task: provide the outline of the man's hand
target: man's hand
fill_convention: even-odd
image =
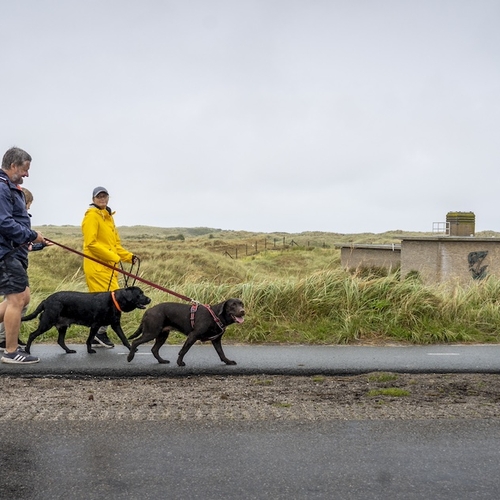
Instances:
[[[44,237],[43,237],[42,233],[41,233],[37,231],[37,238],[31,242],[34,243],[43,243],[48,244],[45,241]]]

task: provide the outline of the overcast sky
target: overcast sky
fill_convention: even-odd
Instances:
[[[167,227],[205,227],[266,232],[324,231],[345,233],[382,232],[389,230],[431,231],[433,222],[445,221],[448,211],[475,212],[477,230],[500,230],[500,2],[496,0],[0,0],[0,154],[13,145],[26,149],[34,158],[25,185],[34,192],[33,224],[79,225],[91,199],[92,188],[103,184],[109,191],[117,225],[143,225]]]

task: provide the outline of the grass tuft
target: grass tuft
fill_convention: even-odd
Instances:
[[[405,397],[410,395],[410,392],[406,390],[398,388],[381,388],[379,389],[373,389],[367,392],[369,397],[385,396],[394,397]]]
[[[381,372],[379,373],[375,373],[368,376],[368,381],[371,382],[380,382],[378,383],[384,382],[393,381],[397,379],[398,375],[394,373],[391,373]]]

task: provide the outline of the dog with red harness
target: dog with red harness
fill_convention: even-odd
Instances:
[[[235,361],[230,360],[225,356],[222,346],[221,340],[227,326],[236,323],[243,323],[245,314],[244,304],[240,299],[232,298],[212,306],[195,303],[191,305],[187,304],[168,302],[161,303],[148,309],[143,316],[141,323],[136,332],[128,338],[133,340],[127,359],[130,363],[133,359],[138,346],[151,340],[156,339],[151,351],[159,363],[170,363],[159,355],[159,351],[168,338],[170,332],[174,330],[184,334],[187,338],[178,355],[177,366],[185,366],[183,359],[188,351],[196,341],[211,341],[222,362],[228,365],[236,365]]]

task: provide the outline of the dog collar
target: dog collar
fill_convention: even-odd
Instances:
[[[118,301],[117,301],[115,296],[115,292],[114,291],[110,293],[112,294],[111,295],[112,299],[115,306],[119,312],[123,312],[120,307]]]

